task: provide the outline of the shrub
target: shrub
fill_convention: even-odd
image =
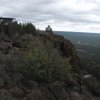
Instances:
[[[43,42],[38,39],[35,39],[31,46],[29,47],[31,48],[22,59],[23,59],[23,63],[19,69],[26,79],[30,79],[35,80],[39,82],[51,82],[57,80],[66,80],[71,70],[71,66],[69,65],[67,61],[69,60],[64,58],[63,59],[60,55],[59,57],[59,52],[55,49],[53,47],[51,42],[49,40],[44,46]]]
[[[19,36],[25,34],[29,34],[36,35],[37,33],[35,26],[31,23],[25,23],[21,24],[23,23],[16,23],[18,22],[14,23],[15,29],[15,33],[19,34]]]

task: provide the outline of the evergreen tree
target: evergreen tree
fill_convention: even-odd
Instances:
[[[47,33],[52,34],[53,34],[52,27],[51,29],[50,25],[48,25],[45,30]]]

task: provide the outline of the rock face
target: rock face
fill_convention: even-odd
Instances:
[[[44,43],[45,43],[49,41],[51,41],[54,47],[59,50],[60,55],[63,57],[68,58],[70,63],[75,66],[75,65],[79,65],[80,64],[80,60],[78,56],[77,55],[74,45],[68,40],[66,39],[62,36],[54,34],[51,35],[47,34],[40,34],[40,37],[43,39]]]

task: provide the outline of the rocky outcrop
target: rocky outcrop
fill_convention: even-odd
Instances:
[[[90,90],[91,93],[97,95],[95,96],[100,96],[100,81],[96,79],[97,78],[91,75],[87,75],[87,76],[86,78],[86,74],[83,78],[84,85],[86,86],[88,90]]]
[[[43,33],[45,34],[39,34],[39,36],[43,39],[44,43],[48,43],[46,42],[51,41],[52,45],[53,43],[54,48],[58,49],[59,50],[59,54],[63,57],[68,58],[70,63],[75,66],[75,65],[79,65],[80,64],[80,60],[78,56],[77,55],[74,45],[68,40],[63,37],[64,36],[53,34],[51,35],[47,34]]]

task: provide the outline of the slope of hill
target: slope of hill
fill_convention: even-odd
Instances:
[[[81,64],[80,59],[77,55],[74,45],[68,40],[63,37],[64,36],[57,35],[53,33],[51,34],[47,32],[38,31],[31,25],[31,32],[29,25],[28,27],[24,25],[24,29],[21,25],[17,25],[16,32],[11,36],[13,37],[7,36],[4,32],[0,37],[0,100],[99,100],[100,98],[100,81],[96,79],[93,75],[88,74],[85,70],[85,73],[81,68]]]

